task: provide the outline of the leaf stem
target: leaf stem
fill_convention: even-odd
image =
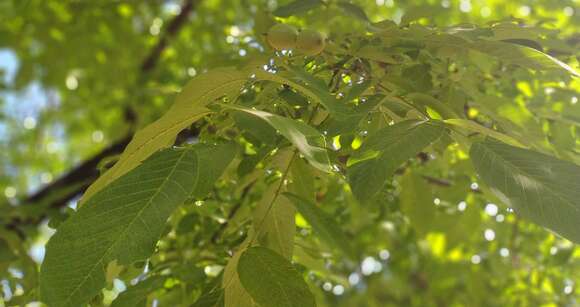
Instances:
[[[280,182],[270,203],[267,208],[265,213],[252,237],[248,246],[251,246],[260,233],[261,230],[270,212],[274,206],[284,184],[286,180],[292,164],[297,154],[298,150],[294,149],[293,153],[281,178],[280,177]]]
[[[299,150],[295,148],[294,151],[282,176],[273,198],[268,207],[265,213],[252,237],[248,246],[251,246],[260,233],[264,223],[265,222],[277,199],[286,180],[290,170],[290,168]],[[309,125],[315,117],[319,107],[319,104],[316,104],[313,109],[307,122]]]

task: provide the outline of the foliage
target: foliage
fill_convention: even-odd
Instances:
[[[574,284],[580,276],[580,178],[579,38],[580,21],[574,15],[574,2],[562,8],[560,2],[544,1],[533,8],[514,3],[460,1],[454,9],[445,10],[453,1],[415,6],[384,1],[368,2],[294,0],[263,7],[260,1],[225,2],[217,1],[185,1],[180,10],[194,10],[188,27],[178,34],[171,24],[158,41],[132,35],[144,27],[154,37],[160,35],[164,17],[183,22],[171,2],[149,3],[104,3],[45,1],[5,2],[3,13],[9,20],[0,27],[0,37],[16,51],[21,64],[14,79],[5,83],[15,92],[36,81],[60,94],[58,108],[44,108],[37,124],[24,124],[45,142],[66,142],[59,150],[72,160],[10,150],[1,169],[57,172],[104,148],[85,143],[87,134],[101,143],[132,136],[121,154],[100,160],[98,179],[64,184],[37,203],[32,196],[17,202],[13,189],[29,185],[30,175],[1,175],[7,198],[0,236],[0,280],[5,293],[0,307],[39,302],[52,306],[497,306],[575,306],[580,298]],[[303,45],[287,50],[272,50],[272,25],[287,24],[300,29],[296,36],[328,37],[315,52],[306,52]],[[87,184],[83,196],[64,207],[54,201]],[[30,133],[14,132],[2,148],[33,138]],[[165,49],[149,61],[144,47]],[[2,129],[14,129],[15,117],[8,117]],[[516,6],[524,19],[506,16]],[[54,63],[63,47],[72,54]],[[65,137],[57,138],[50,130],[66,130]],[[45,245],[45,256],[30,252]],[[172,95],[190,76],[194,76],[176,95]],[[94,33],[74,40],[75,33]],[[28,29],[21,41],[17,39],[21,30]],[[140,64],[134,60],[136,54],[146,60]],[[48,17],[31,8],[46,9]]]

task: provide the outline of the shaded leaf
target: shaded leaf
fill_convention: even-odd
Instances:
[[[448,105],[429,95],[421,93],[412,93],[407,95],[407,97],[417,104],[425,107],[429,107],[438,113],[444,118],[456,118],[460,116]]]
[[[255,210],[254,215],[254,224],[257,232],[259,229],[258,237],[261,245],[266,246],[289,259],[292,257],[294,244],[293,240],[295,233],[295,209],[285,196],[278,195],[279,180],[269,187],[262,197]]]
[[[291,193],[285,193],[284,196],[290,199],[300,214],[305,218],[322,240],[339,249],[346,255],[352,258],[355,258],[353,249],[352,249],[346,236],[342,231],[340,226],[336,222],[333,217],[326,213],[315,204],[303,198]]]
[[[224,271],[224,277],[223,282],[225,297],[225,307],[257,306],[240,282],[237,270],[238,261],[240,256],[250,245],[255,235],[260,243],[276,251],[288,259],[292,258],[294,247],[295,223],[295,208],[290,204],[288,199],[279,194],[287,187],[284,185],[280,185],[281,178],[269,184],[262,196],[254,212],[253,225],[244,241],[228,262]],[[283,150],[277,154],[271,165],[283,172],[287,172],[295,159],[295,154],[294,150]]]
[[[315,173],[313,169],[309,166],[307,164],[304,159],[300,159],[296,158],[292,163],[291,168],[291,177],[292,181],[288,188],[291,192],[296,194],[305,199],[314,202],[316,199],[316,190]]]
[[[416,21],[422,18],[432,18],[435,14],[439,13],[444,9],[439,6],[427,5],[422,5],[420,6],[414,6],[407,9],[405,13],[402,17],[400,22],[402,25],[406,25],[414,21]]]
[[[422,236],[432,229],[433,223],[435,220],[436,209],[433,202],[434,198],[430,187],[422,177],[408,170],[402,178],[401,185],[400,201],[401,209],[409,219],[412,227]]]
[[[358,5],[347,2],[340,2],[336,4],[348,14],[363,21],[369,21],[368,17],[364,10],[359,6]]]
[[[575,164],[529,150],[515,147],[493,141],[487,141],[475,143],[471,147],[470,155],[476,170],[483,180],[499,198],[510,206],[519,214],[551,230],[576,243],[580,243],[580,229],[578,221],[580,221],[580,167]]]
[[[292,106],[295,106],[304,107],[308,106],[308,100],[303,96],[297,93],[290,89],[286,88],[283,89],[283,90],[278,93],[279,97]]]
[[[130,287],[119,295],[113,302],[110,307],[126,307],[145,306],[146,304],[148,294],[162,287],[164,282],[166,278],[161,276],[155,276],[142,281],[133,286]]]
[[[445,127],[439,123],[434,121],[407,120],[379,130],[370,136],[365,141],[360,149],[348,160],[348,179],[354,195],[361,201],[369,200],[385,186],[386,182],[400,165],[417,154],[424,148],[439,139],[445,131]]]
[[[253,214],[253,226],[260,245],[267,247],[282,255],[288,259],[292,258],[294,248],[295,224],[295,209],[287,198],[281,195],[288,187],[287,183],[280,178],[271,183],[262,194],[261,198],[256,207]],[[281,172],[287,175],[295,161],[297,155],[294,150],[288,148],[279,152],[273,160],[271,166],[277,169]]]
[[[46,303],[55,306],[79,306],[85,304],[105,286],[105,271],[108,264],[116,260],[120,265],[127,265],[133,262],[147,259],[153,251],[156,243],[163,231],[167,219],[176,207],[183,203],[193,191],[197,191],[199,187],[206,187],[218,178],[236,154],[233,145],[229,144],[211,146],[199,144],[186,148],[165,150],[155,154],[138,167],[119,178],[93,196],[87,203],[61,225],[46,247],[46,256],[42,265],[40,279],[41,296]],[[215,156],[228,156],[226,159],[215,160]]]
[[[257,305],[249,294],[242,285],[238,273],[238,265],[241,255],[248,249],[252,236],[252,232],[249,232],[246,240],[242,243],[237,251],[233,255],[228,262],[224,270],[223,280],[222,283],[224,291],[224,307],[256,307]]]
[[[274,11],[273,14],[278,17],[282,17],[284,18],[304,13],[309,11],[323,4],[322,0],[296,0],[285,5],[281,6]]]
[[[273,127],[296,147],[314,167],[329,173],[331,169],[328,155],[326,149],[326,141],[324,136],[314,128],[303,122],[273,114],[263,111],[228,105],[223,106],[248,113],[258,117],[265,121]]]
[[[255,138],[259,141],[266,144],[274,144],[276,140],[277,136],[276,131],[269,125],[255,116],[253,116],[244,112],[235,112],[233,116],[237,126]]]
[[[348,54],[352,54],[351,55],[375,61],[392,64],[400,64],[402,61],[402,56],[398,54],[394,54],[388,51],[382,46],[377,46],[369,44],[366,44]]]
[[[508,135],[499,132],[488,128],[481,125],[475,122],[470,120],[460,119],[448,119],[443,121],[446,122],[444,123],[456,126],[492,137],[505,143],[515,146],[522,147],[523,145],[518,141]]]
[[[278,254],[264,247],[249,247],[241,256],[237,268],[241,283],[255,301],[263,307],[309,307],[316,306],[314,297],[302,277],[295,269],[290,262]]]
[[[291,66],[285,66],[288,70],[274,74],[263,71],[256,71],[256,78],[263,80],[267,80],[290,86],[311,100],[322,105],[332,114],[337,117],[348,117],[350,114],[350,110],[345,104],[330,93],[325,81],[312,75],[301,67]]]
[[[224,290],[220,289],[216,289],[209,292],[202,294],[200,297],[191,307],[223,307],[224,305]]]
[[[539,70],[563,70],[575,76],[580,77],[580,73],[576,71],[570,66],[551,56],[535,49],[520,45],[503,42],[493,41],[479,41],[474,44],[473,49],[497,57],[503,61],[524,67]]]

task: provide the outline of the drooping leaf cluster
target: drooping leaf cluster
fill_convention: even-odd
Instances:
[[[311,15],[339,11],[348,23],[329,29],[323,53],[313,56],[269,49],[266,44],[233,66],[207,69],[186,83],[162,116],[151,116],[133,136],[124,150],[84,192],[75,209],[59,213],[50,220],[56,231],[48,242],[39,275],[14,269],[16,260],[32,262],[9,231],[0,235],[0,260],[11,274],[24,274],[35,285],[20,285],[30,292],[17,294],[12,302],[40,300],[50,306],[331,306],[530,305],[575,303],[574,280],[579,274],[577,245],[580,241],[580,145],[577,128],[580,123],[578,53],[557,37],[557,31],[539,26],[530,27],[517,20],[497,21],[486,25],[464,24],[437,27],[425,20],[428,11],[410,10],[396,21],[373,19],[364,6],[352,3],[298,0],[256,17],[256,28],[284,21],[303,30],[316,25]],[[183,137],[183,131],[196,131],[194,136]]]

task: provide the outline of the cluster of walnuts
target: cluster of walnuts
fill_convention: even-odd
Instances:
[[[266,34],[266,39],[272,48],[279,50],[286,50],[293,49],[304,55],[311,56],[319,54],[324,50],[326,43],[326,37],[321,33],[314,30],[306,29],[299,31],[293,26],[285,24],[276,24],[270,28]]]

